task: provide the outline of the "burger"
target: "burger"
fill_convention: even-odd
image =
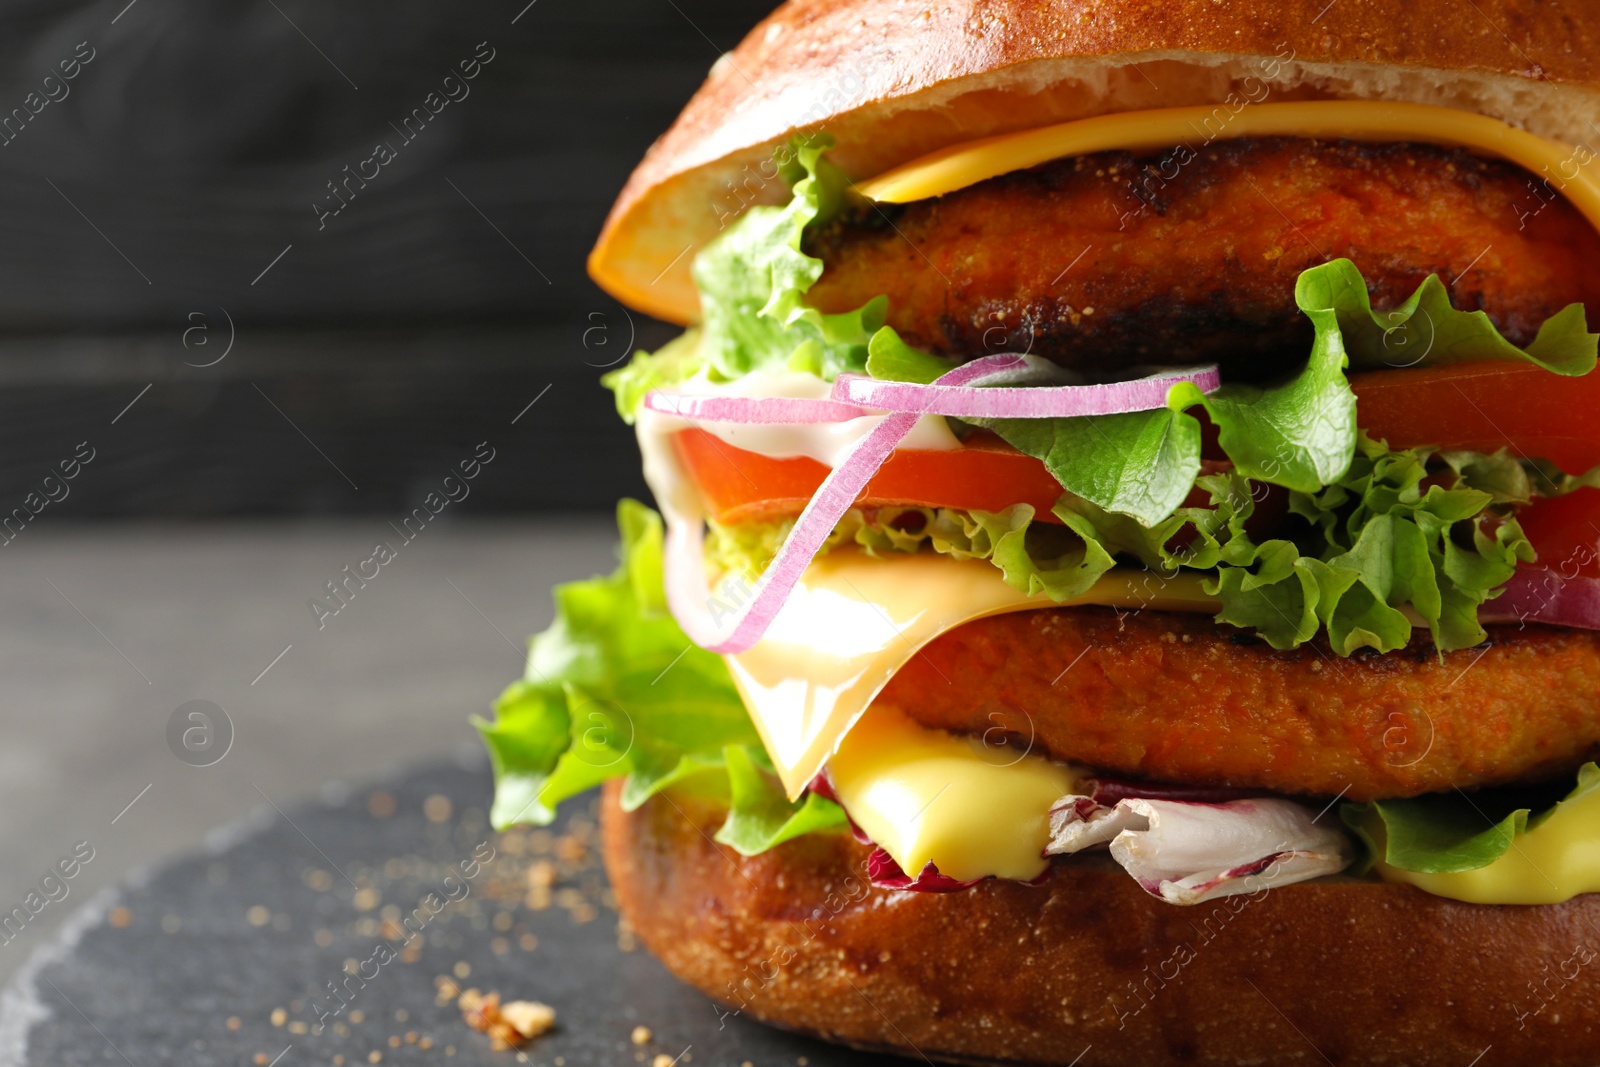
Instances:
[[[556,619],[482,728],[497,773],[496,824],[548,823],[559,803],[601,785],[605,858],[622,918],[674,974],[710,997],[706,1025],[740,1015],[860,1048],[949,1062],[1105,1065],[1228,1064],[1595,1065],[1600,1046],[1600,378],[1585,309],[1600,300],[1600,5],[1576,0],[1474,0],[1444,8],[1373,0],[956,2],[789,0],[730,52],[628,180],[588,262],[595,281],[628,306],[686,327],[677,339],[608,373],[621,417],[635,427],[655,505],[621,504],[621,569],[556,590]]]

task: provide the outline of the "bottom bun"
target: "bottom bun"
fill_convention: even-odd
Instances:
[[[669,969],[734,1013],[853,1046],[954,1062],[1100,1065],[1391,1064],[1413,1067],[1594,1067],[1600,1057],[1600,893],[1552,906],[1481,906],[1436,898],[1411,887],[1343,879],[1296,885],[1192,907],[1171,906],[1152,898],[1107,859],[1085,856],[1057,866],[1041,886],[991,880],[949,895],[873,889],[864,875],[867,850],[845,834],[809,835],[748,859],[711,842],[724,813],[705,799],[658,796],[630,814],[620,809],[616,782],[606,788],[603,811],[605,859],[623,917]]]

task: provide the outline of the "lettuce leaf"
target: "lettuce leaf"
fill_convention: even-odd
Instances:
[[[613,391],[617,411],[626,423],[633,424],[647,392],[673,385],[694,377],[705,366],[699,349],[700,329],[692,328],[667,343],[654,353],[637,351],[628,363],[602,376],[601,383]]]
[[[994,513],[943,508],[905,507],[877,509],[870,519],[859,509],[849,511],[826,540],[821,553],[851,542],[875,556],[926,548],[957,559],[980,559],[992,562],[1012,586],[1030,595],[1044,594],[1059,602],[1085,593],[1099,577],[1115,566],[1119,544],[1109,534],[1096,529],[1093,517],[1077,511],[1056,511],[1070,526],[1036,521],[1033,506],[1022,504]],[[757,575],[776,552],[794,523],[791,518],[724,526],[712,522],[706,557],[715,569]]]
[[[881,380],[911,382],[919,384],[929,384],[957,365],[956,361],[934,356],[906,344],[892,327],[884,326],[870,339],[866,371],[871,377]]]
[[[1255,542],[1246,527],[1255,510],[1257,485],[1236,472],[1201,476],[1195,483],[1209,498],[1205,505],[1183,507],[1154,527],[1067,494],[1051,509],[1061,524],[1037,521],[1032,507],[1022,504],[998,513],[938,508],[879,508],[870,517],[858,510],[849,511],[824,544],[823,551],[851,542],[874,554],[928,549],[954,557],[986,559],[1002,570],[1007,583],[1026,593],[1064,601],[1082,594],[1120,560],[1135,560],[1150,570],[1152,589],[1180,568],[1210,573],[1206,588],[1220,599],[1219,621],[1253,631],[1278,649],[1294,648],[1323,632],[1336,653],[1346,657],[1364,646],[1390,652],[1411,642],[1413,614],[1421,616],[1440,652],[1470,647],[1486,639],[1477,611],[1533,552],[1509,509],[1528,500],[1531,488],[1525,465],[1505,454],[1395,450],[1361,435],[1356,456],[1344,475],[1317,493],[1289,493],[1288,510],[1302,521],[1294,536]],[[792,519],[712,527],[707,553],[719,569],[758,574],[786,537]]]
[[[1175,390],[1169,396],[1181,404],[1150,411],[1103,416],[1045,419],[975,419],[966,421],[992,430],[1020,451],[1040,459],[1068,493],[1097,506],[1129,516],[1150,527],[1171,515],[1189,494],[1201,469],[1201,429],[1198,420],[1179,409],[1191,402],[1189,394]],[[906,344],[891,327],[884,327],[871,339],[866,370],[873,378],[928,384],[956,363],[924,353]]]
[[[796,836],[839,828],[847,824],[842,809],[835,803],[815,793],[806,793],[799,803],[791,803],[780,786],[763,749],[758,746],[727,746],[724,756],[731,797],[729,815],[715,836],[716,841],[728,845],[744,855],[756,855]]]
[[[1164,408],[1116,415],[1042,419],[976,420],[1022,452],[1040,459],[1069,494],[1152,528],[1175,513],[1192,490],[1201,468],[1201,424],[1188,410],[1201,406],[1219,430],[1219,443],[1239,471],[1247,477],[1304,492],[1314,491],[1343,475],[1353,455],[1357,428],[1354,393],[1343,373],[1347,360],[1339,319],[1338,281],[1361,277],[1349,261],[1341,260],[1305,271],[1297,282],[1296,301],[1316,329],[1311,355],[1304,367],[1285,382],[1265,387],[1230,382],[1208,396],[1187,382],[1173,387]],[[876,377],[928,381],[938,363],[930,357],[919,358],[897,337],[873,338],[867,368]]]
[[[846,371],[863,372],[870,338],[883,324],[888,298],[880,296],[851,312],[824,314],[804,303],[804,295],[822,274],[824,262],[801,251],[806,228],[834,215],[844,206],[848,181],[822,154],[833,144],[830,136],[799,137],[773,151],[781,176],[792,185],[792,199],[783,206],[754,206],[696,255],[691,270],[700,294],[702,320],[698,328],[654,354],[638,352],[629,363],[601,379],[615,393],[619,414],[631,423],[646,392],[705,373],[714,381],[730,381],[756,370],[781,368],[809,372],[829,380]]]
[[[1195,417],[1169,407],[1149,411],[1055,419],[997,419],[980,421],[1017,449],[1042,461],[1066,491],[1101,508],[1131,517],[1146,526],[1153,526],[1171,515],[1188,496],[1201,469],[1201,426]]]
[[[622,536],[621,565],[612,575],[563,585],[555,590],[557,616],[551,627],[531,640],[526,678],[509,686],[496,703],[494,720],[476,720],[490,755],[497,784],[491,819],[500,828],[523,822],[548,824],[559,803],[613,777],[625,777],[622,804],[630,811],[664,788],[694,779],[697,787],[723,793],[731,802],[725,842],[741,850],[760,851],[795,834],[844,824],[841,810],[819,797],[791,805],[778,787],[757,734],[721,658],[690,643],[666,609],[662,581],[662,527],[658,515],[638,502],[624,499],[617,510]]]
[[[1577,786],[1559,802],[1536,815],[1523,806],[1496,818],[1485,811],[1487,803],[1459,792],[1341,806],[1341,817],[1366,845],[1371,856],[1400,869],[1425,873],[1454,873],[1486,867],[1508,851],[1520,836],[1561,812],[1564,805],[1600,788],[1600,767],[1591,761],[1577,771]]]
[[[1519,562],[1531,562],[1535,555],[1515,519],[1496,506],[1496,492],[1478,487],[1478,478],[1502,487],[1509,457],[1454,454],[1454,467],[1426,448],[1394,451],[1362,435],[1357,442],[1357,455],[1343,476],[1317,493],[1290,493],[1288,508],[1314,531],[1296,543],[1279,539],[1253,544],[1239,516],[1232,516],[1215,586],[1225,605],[1219,620],[1253,628],[1276,648],[1293,648],[1321,627],[1337,655],[1347,656],[1363,646],[1386,652],[1406,646],[1413,631],[1404,607],[1422,618],[1440,652],[1475,646],[1486,638],[1477,611],[1510,578]]]
[[[1315,492],[1343,477],[1355,456],[1357,431],[1356,399],[1344,372],[1347,364],[1359,367],[1437,365],[1476,359],[1524,360],[1564,375],[1581,375],[1595,368],[1598,335],[1587,333],[1583,305],[1572,304],[1543,325],[1527,351],[1506,342],[1484,313],[1454,310],[1438,276],[1428,277],[1405,303],[1388,312],[1373,312],[1363,278],[1353,262],[1341,259],[1305,270],[1296,281],[1295,303],[1314,325],[1314,339],[1308,363],[1288,380],[1266,387],[1230,382],[1208,396],[1188,383],[1173,387],[1165,408],[1136,413],[1041,420],[1005,419],[979,421],[1016,448],[1041,460],[1069,494],[1152,527],[1178,511],[1200,472],[1201,425],[1189,411],[1200,406],[1219,430],[1219,444],[1242,475],[1304,493]],[[869,345],[868,373],[884,379],[928,382],[951,364],[913,349],[886,327]],[[1375,541],[1364,550],[1379,551]]]
[[[1560,375],[1580,376],[1596,368],[1598,335],[1587,331],[1584,305],[1572,303],[1543,324],[1532,342],[1524,351],[1501,337],[1484,311],[1461,312],[1452,307],[1446,285],[1435,274],[1428,277],[1408,300],[1388,311],[1373,312],[1365,283],[1357,267],[1348,260],[1337,260],[1304,272],[1297,285],[1297,303],[1332,309],[1353,367],[1360,370],[1448,365],[1455,362],[1490,359],[1530,362]]]

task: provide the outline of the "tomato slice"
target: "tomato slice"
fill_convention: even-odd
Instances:
[[[1600,465],[1600,372],[1576,378],[1559,376],[1527,363],[1479,362],[1435,369],[1390,370],[1352,375],[1361,427],[1397,448],[1425,445],[1490,452],[1506,446],[1515,455],[1548,459],[1572,474]],[[1040,461],[1021,454],[990,433],[978,433],[957,451],[897,451],[872,479],[856,503],[865,507],[905,505],[996,511],[1017,503],[1028,503],[1046,520],[1061,489]],[[735,448],[701,429],[688,429],[674,437],[680,457],[701,488],[715,520],[728,524],[799,513],[829,473],[825,465],[807,458],[778,459]],[[1551,510],[1552,539],[1577,536],[1570,523]],[[1547,501],[1527,510],[1527,516],[1562,501]],[[1579,543],[1574,541],[1558,554],[1561,559]],[[1574,502],[1573,513],[1590,514]]]
[[[961,450],[907,450],[895,452],[871,480],[857,502],[862,507],[905,506],[949,507],[967,510],[999,511],[1018,503],[1032,504],[1039,515],[1046,516],[1062,492],[1059,484],[1040,461],[1016,451],[993,434],[981,433],[969,438]],[[701,429],[688,429],[674,436],[679,456],[699,486],[715,520],[727,524],[800,513],[827,475],[830,468],[808,457],[778,459],[736,448]]]
[[[1507,447],[1515,457],[1548,459],[1568,473],[1580,474],[1600,464],[1600,372],[1574,377],[1561,376],[1530,364],[1486,360],[1441,368],[1389,370],[1352,375],[1350,380],[1358,396],[1358,422],[1368,433],[1399,449],[1423,445],[1488,452]]]

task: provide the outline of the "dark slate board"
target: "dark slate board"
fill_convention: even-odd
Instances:
[[[374,789],[329,788],[322,802],[277,812],[268,806],[249,822],[213,835],[215,847],[139,878],[88,904],[57,944],[42,949],[14,980],[0,1004],[0,1067],[128,1067],[249,1065],[366,1064],[377,1050],[383,1064],[550,1065],[557,1067],[626,1067],[664,1055],[687,1067],[835,1065],[845,1067],[904,1062],[828,1046],[723,1014],[710,1000],[679,983],[619,929],[594,848],[593,803],[574,802],[551,834],[496,835],[486,826],[487,771],[435,765]],[[385,907],[396,906],[403,918],[486,840],[498,850],[467,893],[427,923],[416,959],[389,962],[318,1035],[314,1003],[347,960],[367,960],[384,937]],[[487,1037],[466,1027],[453,1001],[437,994],[443,977],[455,986],[548,1003],[557,1011],[557,1030],[515,1051],[491,1051]],[[530,897],[529,868],[541,861],[556,865],[547,901]],[[652,1030],[648,1043],[632,1043],[637,1025]]]

